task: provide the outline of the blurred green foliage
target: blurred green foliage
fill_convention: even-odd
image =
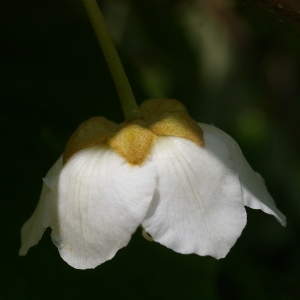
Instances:
[[[29,217],[38,201],[42,178],[63,150],[67,139],[81,122],[92,116],[101,115],[118,122],[122,121],[122,113],[113,84],[94,35],[79,0],[13,0],[0,3],[0,86],[1,108],[0,113],[1,129],[1,226],[2,248],[0,299],[264,299],[300,299],[300,161],[299,157],[300,141],[300,39],[265,14],[246,6],[228,7],[227,19],[217,17],[196,1],[154,0],[107,0],[99,1],[114,38],[138,102],[151,97],[172,97],[182,101],[196,120],[216,125],[229,133],[237,140],[254,169],[263,175],[280,210],[286,214],[288,225],[283,229],[273,218],[258,211],[248,210],[248,223],[243,233],[226,258],[219,261],[212,258],[178,254],[158,244],[144,241],[139,228],[128,246],[118,252],[115,258],[93,270],[81,271],[73,269],[62,260],[47,231],[38,246],[31,249],[26,257],[18,257],[21,226]],[[236,21],[233,27],[227,26],[232,20]]]

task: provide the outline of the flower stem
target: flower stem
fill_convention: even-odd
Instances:
[[[140,113],[133,94],[132,90],[118,54],[108,30],[101,12],[99,8],[96,0],[82,0],[96,35],[98,41],[100,45],[112,77],[115,84],[120,101],[122,105],[125,121],[129,122],[134,120],[140,118]]]

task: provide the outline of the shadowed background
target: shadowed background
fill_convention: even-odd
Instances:
[[[287,227],[283,229],[274,218],[259,211],[248,210],[248,223],[241,236],[226,258],[219,261],[212,258],[178,254],[158,244],[149,242],[142,238],[139,228],[127,247],[120,250],[114,258],[93,270],[82,271],[71,268],[60,257],[50,238],[50,229],[46,231],[39,245],[31,249],[26,257],[18,257],[20,242],[20,228],[30,216],[38,201],[43,177],[63,150],[68,138],[80,123],[92,116],[101,115],[117,122],[123,121],[121,107],[111,79],[95,37],[79,0],[12,0],[0,3],[0,76],[1,196],[1,264],[0,299],[246,299],[297,299],[300,295],[300,160],[299,156],[300,140],[300,39],[280,18],[257,7],[241,4],[233,5],[227,1],[123,0],[99,1],[117,46],[138,102],[155,97],[175,98],[183,102],[194,119],[219,126],[236,139],[253,168],[263,175],[278,207],[287,217]]]

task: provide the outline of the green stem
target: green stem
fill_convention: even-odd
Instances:
[[[101,12],[99,8],[96,0],[82,0],[95,32],[108,66],[117,90],[122,107],[125,118],[125,121],[129,122],[134,120],[140,118],[140,113],[137,105],[131,88],[118,54],[115,47],[108,30]]]

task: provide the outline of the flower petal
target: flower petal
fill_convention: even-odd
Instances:
[[[36,208],[33,214],[27,222],[23,226],[21,230],[21,247],[18,255],[26,255],[29,249],[30,248],[38,243],[47,227],[51,226],[50,225],[54,210],[53,205],[55,202],[54,196],[55,197],[54,193],[52,191],[54,185],[55,187],[58,177],[59,173],[62,167],[62,155],[48,172],[43,180],[43,185],[41,194],[40,199]]]
[[[152,236],[154,240],[180,253],[195,253],[199,255],[210,255],[216,258],[224,258],[239,236],[246,223],[246,212],[243,204],[240,184],[238,176],[233,169],[230,152],[224,143],[218,137],[204,132],[205,147],[200,147],[186,139],[174,137],[158,137],[154,147],[152,157],[158,171],[159,177],[158,186],[155,192],[154,197],[146,217],[142,225],[147,232]]]
[[[154,164],[149,160],[140,166],[133,166],[127,163],[125,159],[106,146],[102,145],[84,149],[74,154],[61,171],[58,185],[57,214],[52,226],[52,240],[59,250],[61,256],[67,263],[76,268],[80,269],[93,268],[112,258],[119,249],[127,245],[132,235],[145,216],[154,192],[156,181],[156,170]]]
[[[277,209],[274,201],[268,191],[261,176],[253,170],[249,164],[246,160],[240,148],[236,142],[227,134],[221,130],[211,125],[199,123],[200,127],[207,133],[218,136],[226,144],[229,149],[231,153],[234,166],[235,170],[237,171],[240,178],[242,188],[244,204],[249,207],[253,209],[260,209],[266,213],[273,215],[284,227],[286,224],[286,217]]]

